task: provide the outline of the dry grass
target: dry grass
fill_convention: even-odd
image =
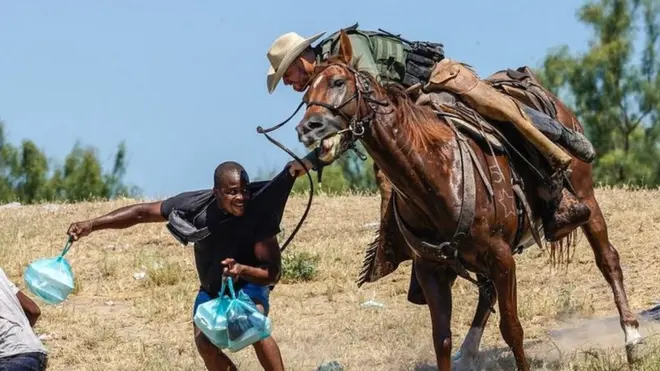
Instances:
[[[121,230],[98,232],[75,244],[67,256],[76,274],[77,290],[64,304],[55,307],[41,304],[43,315],[36,329],[39,334],[46,334],[52,370],[204,370],[192,340],[191,308],[198,285],[191,248],[179,246],[162,225],[152,224]],[[378,197],[348,196],[344,197],[317,197],[309,218],[286,253],[313,253],[319,256],[313,281],[300,283],[283,282],[272,292],[272,315],[275,339],[279,342],[288,370],[313,370],[324,361],[336,360],[348,370],[430,370],[434,360],[427,308],[406,302],[410,263],[406,263],[390,276],[357,290],[354,283],[360,267],[364,248],[373,238],[372,228],[363,226],[378,219]],[[610,338],[592,328],[591,343],[614,348],[581,353],[574,338],[567,336],[553,339],[562,353],[555,362],[548,344],[550,330],[560,326],[564,319],[617,315],[611,292],[596,266],[584,236],[580,235],[574,260],[567,269],[552,270],[548,264],[548,254],[533,247],[518,257],[519,312],[528,344],[528,355],[537,369],[586,370],[618,370],[623,362],[623,337],[616,321],[610,327],[600,326],[597,330],[611,333]],[[646,308],[658,298],[659,259],[657,223],[660,219],[660,191],[635,191],[599,189],[597,194],[609,224],[610,238],[620,253],[631,307],[636,311]],[[99,215],[133,201],[124,200],[104,203],[8,208],[0,209],[0,260],[9,277],[23,289],[22,274],[27,264],[35,259],[58,254],[65,241],[65,232],[70,222]],[[454,289],[453,333],[455,350],[467,332],[476,304],[476,288],[460,279]],[[510,354],[498,331],[499,313],[491,316],[482,344],[482,354],[497,360],[485,365],[485,369],[513,369]],[[292,197],[285,215],[285,231],[291,231],[306,205],[306,197]],[[260,370],[253,351],[249,348],[231,356],[242,370]],[[383,309],[361,309],[359,303],[372,298],[384,304]],[[132,275],[144,271],[147,277],[137,281]],[[659,369],[651,359],[645,369]]]

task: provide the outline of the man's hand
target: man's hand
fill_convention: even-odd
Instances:
[[[89,235],[92,231],[92,222],[88,220],[86,221],[75,222],[70,225],[66,234],[72,237],[75,242],[80,238]]]
[[[306,159],[302,159],[302,161],[305,165],[306,168],[303,168],[298,161],[294,159],[287,164],[288,167],[289,165],[289,171],[291,175],[295,177],[299,177],[305,174],[306,174],[307,171],[313,167],[310,161]]]
[[[229,276],[234,280],[238,279],[244,269],[244,266],[238,263],[232,258],[227,258],[220,263],[225,266],[223,273],[224,276]]]

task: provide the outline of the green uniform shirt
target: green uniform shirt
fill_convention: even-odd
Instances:
[[[349,33],[348,36],[351,42],[352,50],[352,61],[357,61],[356,68],[360,71],[368,72],[373,77],[380,83],[385,79],[393,80],[400,83],[405,72],[403,69],[406,53],[403,44],[388,37],[386,42],[384,38],[372,38],[371,40],[360,31]],[[323,51],[321,48],[316,49],[316,57],[318,63],[330,56],[336,56],[339,52],[340,42],[337,42],[326,56],[322,55]],[[319,43],[319,45],[338,36],[332,35]],[[398,68],[390,65],[398,62]]]

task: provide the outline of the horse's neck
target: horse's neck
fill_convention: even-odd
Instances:
[[[409,209],[403,212],[409,215],[423,213],[427,221],[434,224],[434,228],[447,223],[451,224],[448,219],[456,220],[460,206],[460,196],[457,191],[460,187],[458,172],[454,169],[460,169],[454,155],[455,141],[430,143],[426,150],[410,149],[405,135],[398,126],[393,115],[382,115],[372,122],[367,135],[363,139],[363,143],[376,164],[383,172],[392,184],[393,190],[405,198],[407,202],[403,203],[401,209]]]

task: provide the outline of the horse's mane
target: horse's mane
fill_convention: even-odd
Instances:
[[[401,133],[409,142],[410,149],[426,150],[429,144],[436,142],[445,142],[453,139],[453,134],[448,126],[429,107],[417,105],[408,95],[403,86],[397,83],[387,83],[383,85],[379,84],[368,72],[361,75],[368,80],[370,84],[377,94],[386,96],[390,102],[390,106],[383,110],[394,109],[395,121]],[[339,56],[331,56],[325,61],[316,65],[313,73],[314,77],[320,73],[331,64],[335,64],[346,66]],[[349,66],[358,71],[359,58],[354,58]]]
[[[384,91],[394,107],[395,119],[400,131],[410,143],[410,147],[421,150],[426,150],[428,145],[434,142],[445,142],[449,141],[453,138],[453,134],[448,126],[433,111],[430,107],[418,105],[409,97],[405,89],[401,84],[395,83],[389,83],[382,87]]]

